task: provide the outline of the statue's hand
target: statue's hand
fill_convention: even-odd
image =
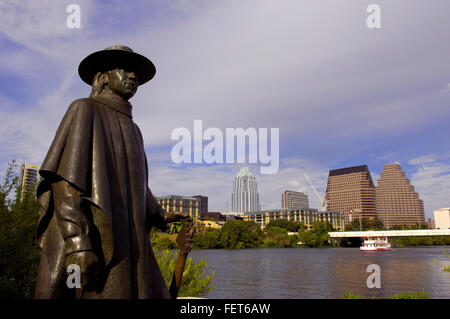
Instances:
[[[66,257],[66,263],[65,261],[66,270],[68,265],[72,264],[76,264],[80,267],[81,283],[82,287],[88,287],[92,285],[94,281],[98,279],[99,271],[99,263],[97,255],[92,251],[77,251],[79,252],[74,252],[70,254]]]
[[[167,215],[166,214],[165,220],[166,224],[172,223],[175,222],[182,221],[186,219],[189,219],[190,217],[178,212],[174,212]]]
[[[180,254],[187,254],[191,251],[193,244],[193,238],[195,230],[194,227],[193,222],[191,218],[184,218],[186,219],[182,219],[182,228],[176,239],[180,252]]]

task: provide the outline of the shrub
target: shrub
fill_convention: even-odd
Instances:
[[[202,259],[198,263],[194,264],[191,257],[187,258],[185,267],[178,296],[181,297],[199,297],[205,295],[209,292],[214,289],[211,283],[215,272],[214,270],[210,276],[205,273],[205,268],[207,267],[207,263]],[[177,253],[173,254],[170,250],[155,251],[155,255],[167,286],[170,287],[176,263]]]
[[[6,172],[4,181],[0,185],[0,298],[12,298],[17,299],[32,298],[34,294],[34,289],[39,262],[39,257],[40,253],[35,239],[37,221],[39,217],[39,205],[35,196],[35,188],[28,189],[21,197],[21,191],[17,186],[17,177],[14,173],[15,163],[14,161],[9,164]],[[12,194],[15,189],[15,196]]]
[[[164,238],[159,239],[154,242],[153,247],[156,250],[168,250],[175,249],[178,247],[176,243],[173,242],[173,241],[166,237],[162,237]]]

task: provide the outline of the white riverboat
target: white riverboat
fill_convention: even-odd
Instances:
[[[360,248],[361,251],[389,251],[391,250],[391,246],[387,239],[387,237],[363,237],[364,240]]]

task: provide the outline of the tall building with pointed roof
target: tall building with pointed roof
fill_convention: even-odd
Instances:
[[[407,226],[411,226],[417,224],[425,224],[425,220],[423,202],[406,176],[399,164],[389,164],[384,166],[376,187],[376,208],[377,216],[383,223],[386,228],[398,225]]]
[[[256,179],[250,171],[248,167],[242,166],[240,171],[234,179],[233,184],[233,191],[231,195],[231,210],[234,212],[241,212],[243,213],[260,211],[259,196],[257,190],[257,186]]]

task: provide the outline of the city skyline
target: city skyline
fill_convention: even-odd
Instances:
[[[303,193],[306,197],[307,201],[309,201],[309,196],[311,192],[314,192],[310,185],[308,185],[306,181],[304,185],[311,189],[302,192],[298,191],[293,191],[285,190],[282,194],[286,192],[294,192]],[[254,179],[253,175],[248,168],[248,165],[240,167],[237,176],[249,173]],[[207,211],[219,211],[223,212],[232,211],[229,206],[229,202],[226,198],[226,204],[219,209],[213,209]],[[372,174],[369,169],[368,173],[370,174],[374,188],[374,192],[376,188],[377,188],[381,175],[374,175],[378,176],[376,180]],[[260,210],[266,210],[283,209],[283,198],[279,206],[280,207],[264,207],[260,205]],[[424,224],[428,218],[434,219],[434,210],[442,208],[440,207],[435,207],[434,209],[433,207],[430,215],[424,214]],[[25,162],[20,166],[22,171],[25,164],[35,169],[39,167],[33,164],[35,163]],[[330,171],[334,171],[345,170],[353,167],[345,167],[343,168],[330,169],[327,174],[329,179]],[[164,194],[154,194],[158,197],[163,197],[172,196],[174,192],[170,193]],[[321,210],[322,206],[322,203],[320,203],[316,206],[310,206],[311,208],[315,208]],[[390,163],[388,164],[384,164],[383,167],[392,165],[396,165],[402,167],[397,163]],[[186,196],[189,197],[204,197],[199,195]],[[208,206],[208,199],[208,195],[206,195],[206,206]],[[318,194],[325,198],[326,191],[322,194]],[[258,201],[260,200],[259,192],[257,193]],[[204,194],[208,194],[208,192],[203,191]],[[318,187],[321,188],[326,189],[326,185],[325,187]],[[367,165],[359,165],[362,167]],[[243,172],[243,168],[245,168],[245,172]],[[404,176],[406,176],[404,172],[402,172]],[[329,211],[334,210],[332,209],[328,209]],[[22,176],[18,179],[21,180]],[[236,179],[236,175],[233,179]],[[411,185],[413,188],[415,186]],[[303,190],[305,188],[300,188]]]
[[[205,127],[215,127],[224,131],[228,127],[280,128],[280,167],[278,173],[268,176],[258,174],[260,163],[248,165],[258,180],[263,209],[278,208],[280,191],[291,189],[308,193],[311,207],[321,207],[303,174],[307,174],[320,194],[324,194],[329,169],[367,164],[375,181],[381,173],[383,164],[398,162],[423,200],[426,218],[433,217],[433,209],[449,206],[450,180],[450,141],[442,137],[450,136],[448,103],[450,96],[448,54],[450,47],[445,31],[450,28],[450,22],[446,17],[450,4],[439,0],[440,5],[430,6],[422,1],[380,1],[383,24],[381,29],[371,30],[366,27],[366,4],[354,2],[336,7],[332,1],[313,2],[283,1],[275,5],[268,1],[170,1],[128,2],[136,10],[117,10],[119,1],[78,1],[82,16],[81,29],[67,29],[67,3],[59,1],[3,1],[0,5],[0,46],[2,52],[0,83],[0,171],[2,175],[11,160],[41,164],[59,123],[70,102],[77,98],[89,95],[90,88],[79,79],[77,73],[78,64],[88,54],[115,44],[125,44],[154,61],[157,71],[155,78],[140,88],[132,100],[134,119],[142,131],[149,163],[149,183],[154,194],[206,194],[212,211],[224,210],[232,179],[243,163],[211,165],[205,163],[181,165],[171,162],[170,151],[174,144],[170,137],[173,128],[184,127],[192,131],[194,120],[202,120]]]
[[[287,192],[291,192],[298,193],[302,194],[306,196],[306,201],[309,201],[309,196],[308,191],[303,192],[299,192],[295,191],[285,190],[282,194],[281,198],[281,202],[279,207],[262,207],[259,203],[260,207],[259,210],[255,210],[251,212],[266,210],[283,209],[283,194]],[[195,196],[205,202],[207,208],[208,206],[208,196],[195,195],[189,196],[180,195],[166,194],[161,195],[157,194],[156,197],[162,197],[179,196],[188,198],[190,197],[194,198]],[[237,172],[237,176],[250,174],[250,176],[254,178],[253,174],[249,171],[248,166],[241,166],[238,174]],[[21,174],[19,179],[19,183],[22,179],[22,176],[25,165],[26,165],[34,169],[40,168],[39,167],[29,162],[24,162],[21,166]],[[435,211],[442,208],[433,208],[432,213],[428,216],[424,214],[423,224],[427,224],[427,219],[431,219],[434,221]],[[208,210],[209,211],[219,211],[224,212],[233,211],[228,205],[228,200],[226,200],[226,206],[222,206],[222,209]],[[378,182],[381,178],[381,175],[377,175],[379,176],[375,184],[374,179],[367,167],[367,172],[372,180],[373,186],[375,191],[378,186]],[[338,168],[329,170],[328,175],[328,180],[331,171],[339,172],[340,171],[345,171],[349,169],[355,168],[355,167],[346,167],[342,168]],[[400,164],[396,163],[391,163],[383,165],[384,170],[386,166],[400,166],[400,170],[401,168]],[[383,219],[379,213],[374,214],[378,219],[382,220]],[[313,207],[310,208],[322,210],[322,204],[319,206]],[[257,193],[258,203],[260,199],[259,193]],[[367,166],[365,165],[356,166],[356,168]],[[407,178],[405,174],[402,170],[403,177]],[[328,209],[328,211],[332,211],[337,209]],[[310,192],[315,192],[312,188]],[[376,196],[374,201],[376,204]],[[423,208],[423,201],[421,200],[422,204]],[[413,185],[410,186],[414,189]],[[325,192],[324,194],[323,194],[325,199]],[[234,176],[234,181],[236,178]]]

